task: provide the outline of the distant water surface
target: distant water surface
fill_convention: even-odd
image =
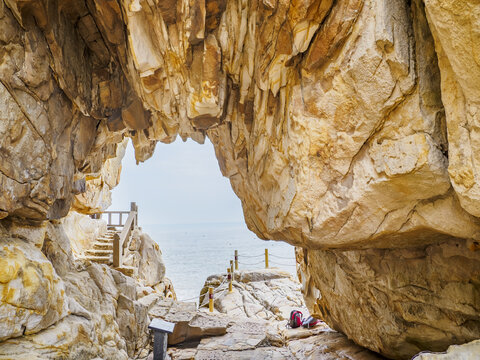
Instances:
[[[290,272],[296,276],[295,264],[294,247],[286,243],[278,241],[267,241],[261,240],[242,223],[223,223],[211,224],[153,225],[142,226],[143,230],[151,236],[160,246],[166,267],[166,276],[172,280],[178,299],[182,300],[192,298],[196,301],[206,279],[210,274],[225,273],[231,259],[233,260],[235,248],[239,253],[240,269],[247,269],[264,268],[264,252],[267,247],[270,255],[269,259],[270,267],[277,267]]]

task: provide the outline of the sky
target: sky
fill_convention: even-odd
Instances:
[[[139,208],[139,217],[144,225],[155,224],[190,224],[213,223],[240,223],[244,222],[241,203],[232,190],[229,180],[221,174],[215,154],[213,146],[208,138],[202,146],[190,139],[184,142],[178,137],[174,143],[170,144],[157,143],[154,155],[145,162],[136,165],[133,147],[130,141],[123,162],[120,183],[112,192],[112,204],[108,210],[130,210],[130,201],[135,201]]]

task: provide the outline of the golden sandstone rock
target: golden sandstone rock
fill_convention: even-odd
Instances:
[[[4,0],[0,8],[0,218],[30,226],[66,216],[72,206],[83,213],[96,212],[108,206],[108,192],[118,181],[123,138],[131,137],[138,162],[150,158],[158,141],[170,143],[179,135],[202,143],[207,135],[213,143],[221,171],[241,200],[247,226],[263,239],[283,240],[297,246],[307,302],[312,310],[360,344],[392,357],[407,357],[422,349],[445,350],[449,345],[473,340],[480,332],[478,241],[480,237],[477,126],[480,110],[480,7],[477,1],[429,0],[311,0],[293,1],[278,0],[78,1]],[[399,266],[404,259],[415,262],[412,266]]]

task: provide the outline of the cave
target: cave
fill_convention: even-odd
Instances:
[[[101,281],[98,273],[74,265],[66,222],[72,212],[90,216],[108,209],[111,190],[118,185],[121,159],[127,142],[132,141],[137,162],[149,161],[159,142],[168,144],[178,139],[212,143],[220,170],[241,202],[246,226],[261,239],[283,241],[295,246],[298,274],[309,311],[355,343],[391,359],[407,359],[422,351],[446,352],[449,346],[468,343],[475,356],[480,335],[480,191],[477,140],[480,111],[480,7],[476,1],[404,0],[307,0],[294,2],[275,0],[102,0],[92,1],[4,0],[0,2],[0,272],[1,302],[0,349],[16,352],[14,343],[35,335],[65,358],[88,358],[96,351],[103,358],[114,358],[122,337],[116,320],[88,314],[78,299],[97,296],[78,285]],[[116,298],[116,306],[131,315],[128,331],[145,312],[127,297],[119,297],[117,288],[132,289],[125,277],[111,275],[101,279]],[[56,334],[69,331],[83,341],[73,352]],[[61,321],[73,312],[81,314],[73,327]],[[101,302],[98,311],[109,312],[113,303]],[[37,351],[31,340],[28,351]]]

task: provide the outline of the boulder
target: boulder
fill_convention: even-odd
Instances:
[[[64,225],[63,229],[66,231],[66,235],[70,240],[71,247],[74,254],[78,256],[83,254],[87,250],[91,248],[98,237],[104,234],[107,230],[107,225],[105,220],[99,219],[93,219],[89,216],[79,213],[75,211],[71,211],[66,217],[61,220]]]
[[[147,234],[138,229],[135,229],[131,237],[128,246],[124,254],[123,264],[138,269],[135,277],[147,287],[153,287],[159,284],[164,280],[165,274],[165,265],[162,257],[162,253],[157,243]]]
[[[173,299],[162,299],[158,298],[154,305],[150,304],[148,313],[151,318],[160,318],[166,321],[175,323],[175,327],[173,333],[168,335],[168,342],[170,345],[197,340],[207,336],[214,336],[226,334],[226,329],[231,319],[221,314],[209,314],[197,312],[195,303],[178,302]]]
[[[257,318],[268,320],[284,320],[288,319],[291,311],[295,309],[306,311],[305,306],[301,292],[301,285],[290,273],[276,269],[262,269],[258,270],[243,270],[235,272],[232,284],[233,289],[232,293],[228,293],[228,281],[223,282],[226,278],[226,274],[214,275],[208,277],[201,292],[200,299],[201,304],[206,303],[206,296],[209,286],[215,287],[214,302],[214,306],[217,311],[234,317]]]
[[[2,269],[0,276],[0,291],[2,295],[0,299],[0,341],[19,336],[34,334],[52,325],[69,314],[68,303],[64,281],[59,277],[51,263],[40,250],[32,244],[19,239],[1,237],[0,242],[0,269]]]
[[[418,248],[396,249],[377,249],[342,251],[328,250],[297,250],[297,259],[300,263],[300,276],[305,289],[305,299],[312,314],[324,320],[333,328],[344,333],[350,338],[392,358],[408,358],[425,349],[432,351],[443,351],[452,343],[460,344],[478,339],[480,332],[480,309],[478,301],[480,289],[477,285],[480,279],[480,253],[471,249],[463,240],[451,240],[439,244]]]

